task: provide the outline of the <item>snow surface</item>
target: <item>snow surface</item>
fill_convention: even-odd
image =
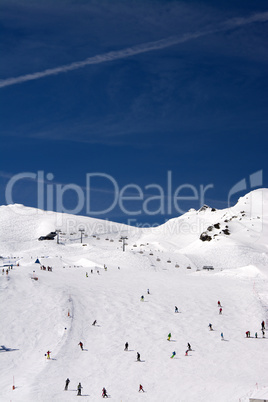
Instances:
[[[18,205],[0,206],[0,256],[0,266],[13,261],[20,264],[0,276],[1,327],[0,332],[0,401],[74,401],[78,382],[82,383],[82,401],[101,401],[101,391],[104,386],[113,401],[178,401],[189,402],[196,401],[217,402],[248,401],[250,396],[259,394],[268,399],[268,336],[262,339],[261,328],[262,319],[268,324],[268,189],[254,190],[244,197],[231,209],[213,211],[210,207],[200,211],[191,210],[186,214],[154,229],[141,229],[85,217],[46,212]],[[38,237],[61,228],[60,241],[38,241]],[[208,232],[213,240],[203,242],[198,237],[210,226],[214,227]],[[35,261],[38,257],[42,265],[53,267],[53,272],[43,271]],[[121,236],[128,236],[126,251],[122,251]],[[202,269],[204,265],[213,265],[215,270],[209,272]],[[67,376],[71,380],[68,391],[63,391]],[[81,245],[79,231],[82,227],[86,232]],[[223,314],[219,315],[218,300],[222,302]],[[193,350],[185,357],[188,341]],[[52,351],[50,361],[44,356],[48,350]],[[221,232],[227,224],[230,236]],[[251,339],[244,338],[247,330],[251,330]],[[143,385],[145,393],[138,393],[139,384]],[[141,354],[141,362],[136,362],[137,351]],[[129,351],[124,351],[124,343],[129,342]],[[83,352],[78,344],[81,340],[85,346]],[[169,359],[174,350],[176,354],[175,359]],[[168,332],[172,334],[171,341],[167,341]],[[209,331],[208,323],[213,325],[213,331]],[[174,312],[175,304],[179,309],[179,313]],[[142,294],[145,299],[144,303],[140,299]],[[98,325],[91,326],[95,319]],[[253,337],[257,330],[258,338]]]

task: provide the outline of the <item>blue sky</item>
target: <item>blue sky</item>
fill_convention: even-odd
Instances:
[[[61,210],[56,193],[56,186],[66,190],[62,198],[65,210],[75,210],[80,198],[74,189],[68,190],[65,186],[71,184],[81,188],[85,202],[77,212],[121,222],[161,223],[192,207],[199,208],[201,203],[200,186],[211,186],[205,194],[204,202],[219,209],[226,206],[230,190],[236,183],[245,178],[248,187],[233,195],[233,201],[251,189],[249,176],[262,170],[262,186],[267,187],[266,168],[267,138],[267,35],[268,7],[265,1],[163,1],[159,0],[127,1],[58,1],[1,1],[0,7],[1,54],[0,75],[1,160],[0,171],[0,204],[7,203],[6,190],[14,174],[44,172],[44,208]],[[18,180],[12,188],[12,201],[30,206],[40,206],[37,190],[37,177]],[[168,206],[167,176],[171,173],[173,193],[180,186],[179,208]],[[119,189],[131,184],[123,194],[136,199],[122,201],[129,213],[124,212],[115,193],[115,188],[108,176],[114,179]],[[101,173],[107,176],[95,175],[90,184],[90,208],[86,209],[87,197],[87,174]]]

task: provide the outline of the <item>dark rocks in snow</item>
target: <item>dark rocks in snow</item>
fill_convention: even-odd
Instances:
[[[209,226],[207,229],[208,231],[212,231],[213,230],[213,226]]]
[[[214,228],[219,229],[220,229],[220,223],[216,223],[215,225],[214,223]]]
[[[228,228],[227,229],[223,229],[222,232],[226,235],[230,235],[230,232]]]
[[[206,211],[208,209],[210,209],[210,207],[206,205],[203,205],[199,210],[199,212]]]
[[[200,236],[200,240],[205,241],[211,241],[212,239],[211,235],[210,237],[206,232],[203,232]]]

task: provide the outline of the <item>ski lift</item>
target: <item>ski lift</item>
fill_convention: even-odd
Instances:
[[[143,251],[139,251],[140,254],[143,254]]]
[[[98,238],[97,236],[97,240],[100,240],[99,236]]]
[[[157,261],[161,261],[159,257],[155,260]]]
[[[110,239],[110,242],[114,242],[114,240],[112,239]]]
[[[179,264],[176,263],[175,267],[178,268],[179,268]]]
[[[151,256],[154,254],[152,252],[148,254]]]
[[[191,269],[191,266],[187,266],[187,269]]]
[[[137,247],[136,243],[135,245],[134,243],[133,247]]]
[[[171,262],[170,258],[168,261],[167,259],[167,263],[171,263]]]

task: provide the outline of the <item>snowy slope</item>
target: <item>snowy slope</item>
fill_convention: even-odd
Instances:
[[[268,337],[262,338],[260,321],[268,319],[268,270],[267,265],[268,190],[257,190],[244,197],[231,209],[216,211],[206,208],[202,211],[192,211],[157,228],[144,230],[89,218],[40,211],[18,205],[0,206],[0,256],[17,258],[21,264],[0,276],[1,329],[0,334],[0,401],[70,401],[76,399],[76,387],[81,381],[83,401],[101,401],[101,391],[104,385],[113,401],[214,401],[248,401],[249,396],[264,386],[262,394],[267,391],[268,353]],[[60,245],[55,241],[37,241],[38,237],[61,228]],[[212,227],[212,241],[202,241],[198,238],[208,227],[220,222],[220,229]],[[43,271],[35,261],[37,257],[43,265],[53,267],[53,272]],[[128,235],[126,251],[122,251],[121,235]],[[87,235],[81,245],[79,229],[83,226]],[[215,270],[211,272],[202,270],[203,264],[215,265]],[[63,390],[67,376],[71,381],[68,392]],[[194,351],[185,356],[188,341]],[[198,229],[184,233],[189,226],[196,224]],[[217,300],[222,302],[223,314],[219,314]],[[230,231],[229,235],[220,232],[227,224]],[[144,385],[145,393],[138,393],[139,384]],[[141,362],[136,362],[136,352],[141,353]],[[244,338],[247,330],[251,331],[251,339]],[[45,357],[47,350],[51,351],[51,361]],[[213,323],[214,331],[209,331],[208,323]],[[77,345],[81,340],[84,344],[84,351]],[[124,351],[124,344],[128,341],[129,351]],[[172,333],[171,342],[167,341],[168,332]],[[176,354],[175,359],[169,359],[174,350]],[[174,313],[175,304],[179,309],[179,313]],[[98,326],[91,326],[96,318]],[[14,375],[16,389],[12,389]],[[139,301],[142,294],[145,298],[144,302]],[[253,337],[257,330],[258,339]],[[221,341],[221,331],[225,340]]]

